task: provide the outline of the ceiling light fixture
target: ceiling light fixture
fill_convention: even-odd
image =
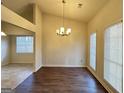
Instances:
[[[69,28],[65,29],[64,24],[64,6],[66,2],[64,1],[66,0],[62,0],[63,8],[63,21],[62,26],[58,29],[56,30],[56,34],[60,36],[67,36],[71,34],[71,28]]]
[[[79,3],[78,6],[78,8],[82,8],[82,5],[84,4]]]

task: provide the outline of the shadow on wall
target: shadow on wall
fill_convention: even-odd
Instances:
[[[10,9],[22,17],[31,22],[34,23],[33,17],[34,17],[33,13],[34,14],[33,8],[33,4],[35,3],[35,0],[25,0],[27,1],[23,0],[1,0],[3,5]],[[14,1],[14,5],[13,3]]]

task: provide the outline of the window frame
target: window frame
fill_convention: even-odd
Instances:
[[[104,29],[103,33],[104,37],[103,35],[103,42],[104,40],[103,45],[103,75],[102,73],[103,80],[113,91],[118,92],[117,89],[114,88],[104,77],[104,66],[105,58],[104,60],[105,52],[105,35],[106,29],[117,24],[122,23],[123,24],[123,20],[121,19],[119,20],[118,20],[114,22],[111,24],[107,25]],[[123,30],[122,30],[122,53],[123,51],[123,34]],[[123,73],[123,64],[124,66],[123,61],[123,57],[122,58],[122,75]],[[124,82],[123,78],[123,74],[122,77],[122,93],[123,91],[123,80]],[[122,27],[122,28],[123,29],[123,25]],[[122,54],[123,55],[123,53]]]
[[[34,47],[34,36],[32,35],[19,35],[15,37],[15,47],[16,49],[15,50],[16,54],[34,54],[34,50],[35,52]],[[17,37],[32,37],[33,39],[33,47],[32,45],[33,48],[32,52],[17,52]]]
[[[94,71],[97,71],[97,32],[92,32],[90,35],[90,39],[91,37],[91,35],[96,34],[96,47],[95,51],[96,49],[95,61],[96,65],[95,63],[95,69],[90,65],[90,61],[89,59],[89,64],[90,68]],[[91,40],[90,41],[90,45],[89,43],[90,47],[91,47]],[[92,55],[90,54],[91,48],[90,49],[89,54]],[[88,58],[90,59],[91,56]]]

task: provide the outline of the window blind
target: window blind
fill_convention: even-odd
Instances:
[[[120,93],[122,93],[122,23],[117,23],[119,24],[112,25],[112,26],[107,28],[105,32],[104,43],[104,79],[109,83]]]
[[[31,36],[17,36],[16,39],[16,53],[33,53],[33,37]]]
[[[92,33],[94,34],[91,34],[90,39],[90,65],[95,71],[96,67],[96,33]]]

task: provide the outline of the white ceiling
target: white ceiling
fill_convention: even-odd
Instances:
[[[64,0],[68,3],[65,4],[65,16],[68,18],[77,20],[87,22],[103,7],[106,3],[109,0]],[[44,13],[46,13],[58,16],[62,16],[62,0],[37,0],[38,3],[41,9]],[[81,3],[83,4],[82,8],[78,8],[78,4]]]
[[[68,3],[65,4],[65,17],[67,18],[76,20],[81,21],[88,22],[106,3],[109,0],[64,0]],[[25,8],[29,8],[30,10],[30,6],[29,5],[36,2],[37,1],[38,4],[41,10],[45,13],[46,13],[58,16],[62,16],[62,0],[6,0],[2,0],[3,4],[12,10],[18,13],[18,12],[22,12]],[[81,3],[83,4],[82,8],[78,8],[78,4]]]

